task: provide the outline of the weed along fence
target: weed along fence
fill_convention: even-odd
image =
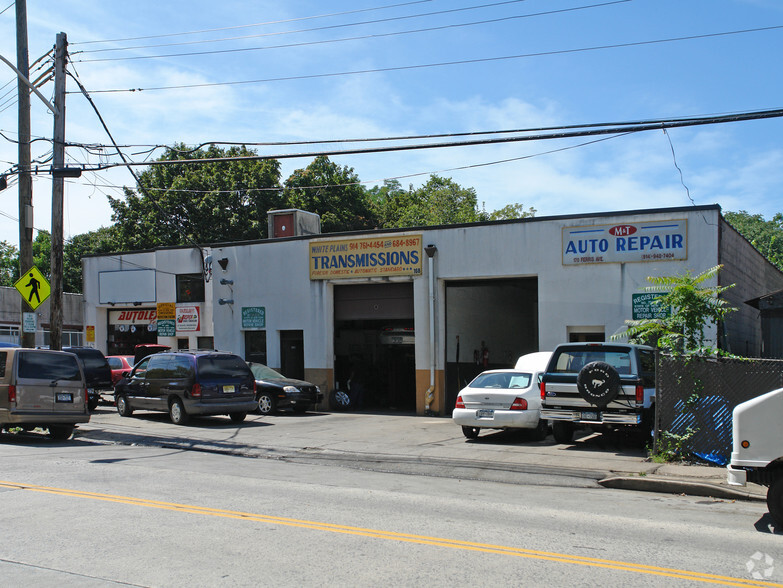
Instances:
[[[658,454],[662,448],[696,456],[708,462],[723,465],[729,461],[732,447],[732,412],[736,405],[770,391],[783,387],[783,360],[716,358],[689,358],[675,357],[658,354],[656,414],[655,449]]]

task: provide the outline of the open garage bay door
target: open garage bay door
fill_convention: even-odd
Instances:
[[[459,390],[480,372],[488,369],[513,367],[518,357],[526,353],[538,351],[538,278],[521,278],[446,282],[446,413],[451,414]]]
[[[335,325],[335,381],[345,390],[347,381],[351,381],[350,393],[356,410],[401,411],[415,411],[416,406],[415,373],[415,347],[413,289],[412,283],[370,284],[335,286],[334,291]]]

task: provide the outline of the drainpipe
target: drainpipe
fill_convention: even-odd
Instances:
[[[428,258],[429,288],[429,346],[430,368],[430,385],[425,396],[425,411],[429,412],[434,399],[435,381],[435,368],[436,364],[435,355],[435,291],[434,268],[434,257],[437,250],[437,246],[430,244],[424,248]]]

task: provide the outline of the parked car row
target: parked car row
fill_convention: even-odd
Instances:
[[[655,369],[654,350],[647,346],[616,343],[569,343],[557,346],[554,351],[533,353],[520,357],[514,369],[489,370],[481,373],[460,392],[452,416],[454,422],[462,427],[463,434],[469,439],[477,439],[482,429],[518,429],[531,431],[534,438],[540,440],[546,437],[550,428],[557,443],[570,443],[577,429],[602,430],[621,427],[645,432],[651,430],[655,399]]]
[[[244,361],[238,355],[214,351],[190,351],[163,352],[142,359],[129,371],[123,372],[115,387],[115,402],[120,416],[129,416],[138,409],[168,412],[173,423],[185,425],[190,415],[228,414],[233,422],[243,422],[248,412],[255,411],[263,415],[271,414],[278,410],[291,409],[295,412],[303,412],[320,402],[323,398],[318,387],[308,382],[289,378],[262,364]]]
[[[248,412],[257,411],[263,415],[286,409],[302,413],[323,399],[318,387],[308,382],[288,378],[262,364],[248,363],[235,354],[215,351],[170,351],[168,346],[146,345],[133,356],[104,356],[99,350],[89,347],[68,347],[61,351],[46,349],[29,349],[9,345],[0,347],[0,428],[47,429],[52,438],[62,440],[70,437],[76,424],[88,422],[101,398],[112,402],[121,416],[131,416],[135,410],[163,411],[168,413],[174,424],[186,424],[192,415],[228,415],[235,424],[244,421]]]

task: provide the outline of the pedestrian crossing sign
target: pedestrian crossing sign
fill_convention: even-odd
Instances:
[[[50,296],[51,288],[49,283],[37,267],[33,266],[31,269],[24,273],[20,279],[13,286],[18,290],[30,307],[34,310]]]

